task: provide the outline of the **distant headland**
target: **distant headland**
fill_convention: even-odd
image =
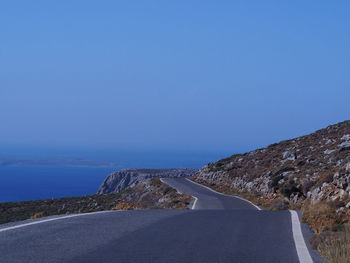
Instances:
[[[56,166],[79,167],[120,167],[121,165],[116,163],[110,162],[92,160],[82,159],[46,159],[26,159],[6,158],[0,158],[0,166]]]

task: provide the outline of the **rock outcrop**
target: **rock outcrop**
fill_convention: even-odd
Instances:
[[[179,168],[177,169],[131,169],[123,170],[110,174],[104,181],[98,190],[97,194],[104,194],[117,193],[127,188],[135,186],[139,183],[151,178],[164,177],[180,177],[193,176],[198,170],[183,168]]]
[[[291,203],[296,204],[308,200],[315,201],[320,200],[337,201],[340,207],[350,208],[350,120],[333,125],[309,135],[271,145],[265,148],[256,150],[243,154],[238,154],[209,164],[201,169],[194,179],[200,182],[215,186],[224,186],[239,192],[253,192],[260,196],[276,198],[278,196],[286,199]]]

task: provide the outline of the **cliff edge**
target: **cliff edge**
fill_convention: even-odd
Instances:
[[[135,186],[139,183],[151,178],[170,177],[180,177],[193,176],[197,171],[197,170],[185,168],[179,168],[175,169],[128,169],[115,172],[107,176],[107,178],[103,182],[97,192],[97,194],[104,194],[117,193],[127,188]]]

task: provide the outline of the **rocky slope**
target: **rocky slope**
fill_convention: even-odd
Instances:
[[[184,168],[179,168],[177,169],[131,169],[123,170],[110,174],[104,181],[98,190],[97,194],[102,194],[117,193],[127,188],[135,186],[139,183],[151,178],[170,177],[176,177],[191,176],[195,174],[196,170]]]
[[[337,202],[337,213],[349,213],[350,201],[350,120],[338,124],[333,125],[309,135],[271,145],[265,148],[256,150],[243,154],[237,154],[210,164],[202,168],[194,179],[198,181],[216,187],[230,189],[237,193],[255,193],[262,205],[267,199],[271,201],[281,197],[287,206],[303,204],[307,200],[314,202],[321,200]]]
[[[134,187],[127,189],[115,194],[97,195],[78,197],[31,201],[0,203],[0,224],[15,221],[46,216],[63,214],[80,213],[92,212],[106,210],[151,209],[187,209],[192,200],[191,196],[178,193],[176,190],[163,183],[157,178],[153,178],[142,181]]]

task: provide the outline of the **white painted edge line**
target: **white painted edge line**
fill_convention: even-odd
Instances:
[[[223,195],[224,196],[233,197],[244,201],[247,202],[253,206],[258,210],[262,210],[261,208],[250,201],[241,197],[237,196],[227,195],[216,191],[206,186],[193,181],[187,178],[184,178],[187,180],[192,183],[196,184],[209,190],[217,194]]]
[[[0,229],[0,233],[3,232],[10,230],[21,228],[28,226],[44,223],[54,221],[61,220],[69,218],[84,216],[93,215],[102,213],[115,212],[119,210],[109,210],[107,211],[103,211],[88,213],[74,214],[66,216],[59,217],[36,221],[24,224],[17,225],[10,227]],[[121,209],[120,211],[122,211]]]
[[[292,229],[294,241],[300,263],[313,263],[313,261],[305,242],[303,234],[301,229],[301,225],[297,212],[293,210],[290,210],[291,215]]]
[[[196,209],[196,205],[198,200],[198,198],[194,196],[192,196],[195,200],[191,208],[191,210],[192,210]]]
[[[195,199],[194,201],[191,208],[190,209],[192,210],[197,209],[195,208],[198,200],[198,198],[192,195],[191,196]],[[160,181],[165,184],[166,184],[176,190],[178,193],[183,194],[183,193],[174,187],[170,185],[164,180],[163,179],[165,178],[161,178]]]

